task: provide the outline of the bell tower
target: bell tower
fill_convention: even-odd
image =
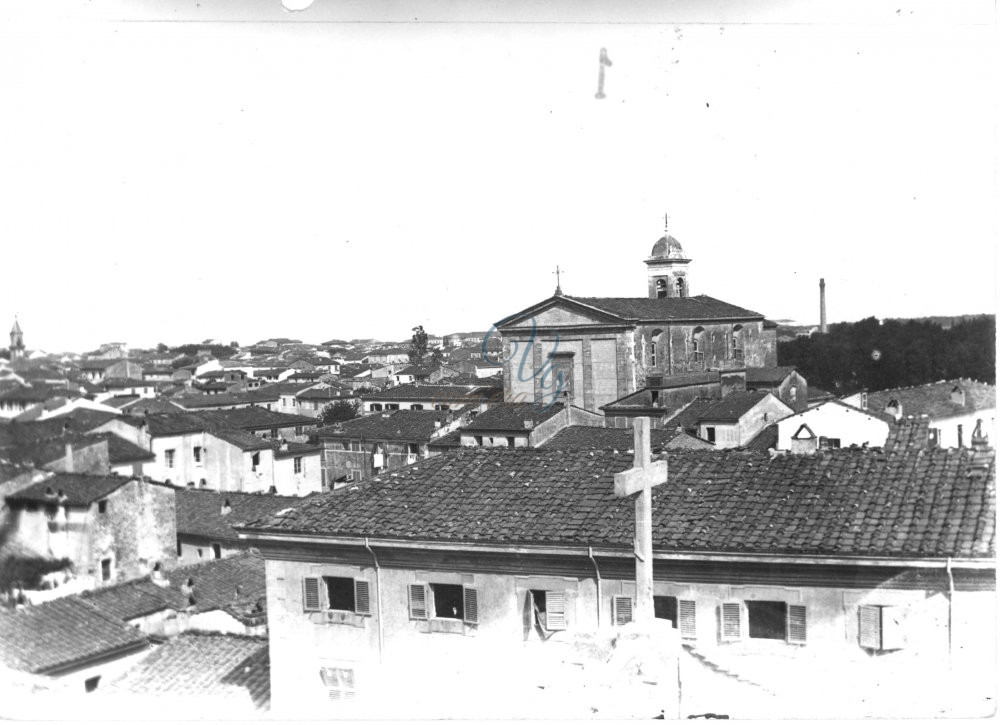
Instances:
[[[652,249],[650,257],[644,260],[647,266],[648,296],[652,299],[663,298],[686,297],[690,295],[688,276],[688,265],[691,260],[687,258],[679,241],[668,234],[668,216],[665,215],[664,235],[657,241]]]
[[[23,359],[25,350],[23,338],[23,332],[15,315],[15,320],[12,328],[10,332],[10,342],[9,353],[11,362]]]

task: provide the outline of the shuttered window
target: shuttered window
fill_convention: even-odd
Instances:
[[[565,630],[567,626],[566,617],[566,601],[565,592],[561,591],[546,591],[545,596],[545,603],[546,607],[545,618],[545,628],[550,631]]]
[[[305,577],[303,580],[303,609],[308,612],[313,611],[320,611],[321,607],[320,596],[320,579],[317,577]]]
[[[427,597],[427,587],[423,584],[408,584],[409,608],[409,614],[411,619],[425,620],[428,619]]]
[[[803,605],[788,605],[787,612],[787,642],[795,644],[805,644],[807,636],[807,618],[806,607]]]
[[[345,668],[323,667],[320,672],[323,683],[327,690],[327,695],[330,700],[337,701],[354,700],[356,693],[354,669]]]
[[[863,605],[859,607],[859,643],[861,647],[872,649],[881,649],[881,612],[878,606]]]
[[[678,600],[678,625],[680,632],[682,638],[691,639],[696,638],[696,608],[694,600]]]
[[[478,592],[475,588],[463,587],[464,618],[465,623],[474,624],[478,624]]]
[[[362,580],[355,580],[355,612],[358,614],[367,615],[371,615],[370,590],[370,586],[368,581]]]
[[[730,602],[721,604],[721,641],[738,641],[742,638],[741,615],[741,605],[737,602]]]
[[[631,597],[625,596],[614,596],[612,599],[612,620],[616,626],[627,624],[633,621],[633,602]]]

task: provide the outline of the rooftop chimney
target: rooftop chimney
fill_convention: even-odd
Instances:
[[[821,278],[819,283],[820,291],[820,328],[819,332],[823,334],[827,333],[826,303],[825,296],[825,279]]]
[[[893,398],[887,403],[884,411],[885,413],[893,416],[897,421],[901,420],[903,416],[902,405],[897,399]]]

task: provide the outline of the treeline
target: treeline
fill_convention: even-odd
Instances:
[[[795,366],[806,378],[809,384],[839,395],[849,394],[863,389],[876,390],[915,385],[962,377],[995,384],[996,322],[994,315],[986,315],[961,322],[948,329],[927,320],[885,320],[882,324],[874,317],[855,322],[829,325],[829,333],[778,343],[778,364]]]

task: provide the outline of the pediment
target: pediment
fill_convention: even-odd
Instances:
[[[598,325],[619,325],[625,323],[621,318],[561,297],[556,296],[512,316],[498,326],[501,330],[530,329],[532,317],[538,328]]]

